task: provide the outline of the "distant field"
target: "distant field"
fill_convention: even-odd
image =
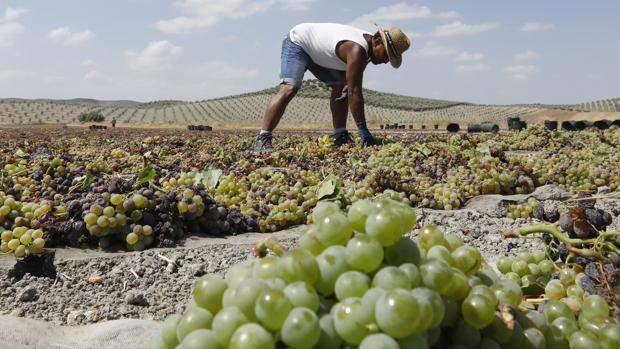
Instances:
[[[240,95],[208,100],[188,102],[180,101],[159,101],[144,103],[129,101],[102,101],[87,99],[61,100],[36,100],[0,99],[0,124],[9,125],[75,123],[79,115],[86,112],[101,112],[109,123],[114,117],[119,124],[174,126],[193,124],[203,124],[219,126],[241,125],[246,126],[258,125],[262,119],[265,107],[271,97],[277,90],[273,88]],[[508,117],[520,117],[526,119],[535,114],[537,119],[545,116],[549,108],[549,114],[555,114],[559,111],[576,112],[586,118],[596,115],[597,118],[605,118],[610,112],[612,117],[617,117],[615,113],[620,111],[620,98],[572,105],[478,105],[470,103],[405,96],[366,90],[365,95],[367,120],[373,124],[397,123],[402,124],[443,124],[449,122],[463,123],[489,121],[503,124]],[[288,108],[282,120],[283,126],[318,125],[328,125],[331,120],[329,105],[329,90],[319,82],[311,80],[305,82],[300,92]],[[583,112],[594,112],[591,116]]]

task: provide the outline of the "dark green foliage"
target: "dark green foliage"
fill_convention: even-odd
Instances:
[[[105,119],[104,115],[99,112],[87,112],[80,114],[78,117],[78,121],[81,122],[101,122],[105,120]]]

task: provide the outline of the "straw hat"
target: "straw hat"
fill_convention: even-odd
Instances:
[[[402,54],[410,47],[411,43],[410,39],[403,33],[401,29],[397,27],[393,27],[388,30],[384,30],[379,26],[377,25],[383,44],[387,51],[390,64],[395,68],[399,68],[402,63]]]

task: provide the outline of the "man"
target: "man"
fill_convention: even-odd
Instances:
[[[327,23],[304,23],[294,27],[284,39],[282,46],[280,78],[279,90],[267,105],[261,130],[254,143],[254,152],[261,153],[273,151],[272,132],[276,127],[288,104],[296,94],[301,86],[305,71],[309,70],[320,80],[331,88],[330,107],[332,113],[334,145],[339,146],[353,141],[346,127],[347,116],[350,109],[357,126],[363,146],[374,145],[375,141],[366,124],[362,91],[363,72],[371,61],[374,65],[389,63],[396,69],[402,64],[402,53],[410,47],[410,39],[398,28],[380,29],[374,34],[346,25]]]

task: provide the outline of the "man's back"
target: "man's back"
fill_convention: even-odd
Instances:
[[[296,44],[300,45],[308,54],[316,64],[323,67],[342,71],[346,71],[346,63],[336,55],[336,47],[339,42],[346,41],[351,41],[359,44],[368,52],[368,44],[363,34],[372,34],[368,32],[348,25],[329,23],[304,23],[294,27],[290,32],[291,40]]]

